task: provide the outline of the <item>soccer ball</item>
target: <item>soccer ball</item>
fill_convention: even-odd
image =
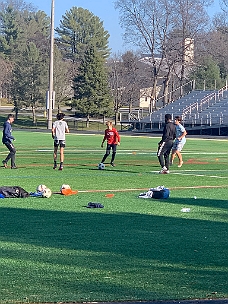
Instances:
[[[98,166],[99,171],[100,170],[104,170],[105,169],[105,165],[103,163],[99,163]]]
[[[62,189],[71,189],[70,185],[64,184],[62,184],[61,188],[60,186],[60,191],[62,191]]]
[[[46,198],[50,198],[52,194],[52,191],[48,188],[46,188],[46,189],[42,191],[42,197]]]
[[[36,192],[42,192],[47,189],[46,185],[40,184],[42,185],[38,185],[36,190],[38,191]]]

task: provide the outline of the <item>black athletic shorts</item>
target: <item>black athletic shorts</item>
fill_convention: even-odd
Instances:
[[[63,148],[65,148],[65,140],[54,140],[54,147],[58,147],[59,146]]]

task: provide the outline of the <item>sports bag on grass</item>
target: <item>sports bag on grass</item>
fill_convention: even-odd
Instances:
[[[166,199],[168,198],[170,193],[169,189],[164,187],[165,186],[159,186],[155,188],[151,188],[147,191],[148,192],[142,193],[137,197],[142,198],[148,199],[146,198],[162,199]]]
[[[0,195],[1,193],[4,197],[5,198],[24,198],[29,196],[29,193],[25,190],[22,188],[18,186],[4,186],[0,187]]]

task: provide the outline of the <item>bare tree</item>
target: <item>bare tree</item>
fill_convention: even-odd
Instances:
[[[115,55],[109,59],[108,63],[109,69],[109,85],[110,85],[114,103],[115,120],[118,121],[118,113],[120,108],[124,106],[129,108],[129,113],[131,113],[133,107],[139,107],[140,89],[144,80],[143,77],[144,71],[142,70],[140,65],[139,56],[130,51],[128,51],[121,55]]]
[[[201,0],[197,1],[193,0],[117,0],[114,5],[120,12],[120,21],[122,26],[125,30],[125,38],[126,42],[139,46],[141,50],[150,55],[150,60],[153,76],[151,98],[156,98],[156,90],[159,77],[164,77],[164,85],[167,89],[172,73],[177,73],[177,66],[179,70],[178,73],[181,84],[185,78],[186,58],[186,52],[194,41],[194,37],[207,25],[208,18],[205,7],[210,4],[211,0]]]

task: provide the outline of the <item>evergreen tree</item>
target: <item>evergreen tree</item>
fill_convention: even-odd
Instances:
[[[222,82],[223,82],[220,75],[220,69],[216,62],[209,56],[210,57],[206,57],[202,58],[201,64],[191,73],[190,78],[196,80],[196,89],[203,89],[205,84],[205,89],[213,90],[214,89],[219,88],[222,86]]]
[[[45,100],[46,83],[45,83],[47,72],[47,70],[40,54],[39,50],[33,42],[30,42],[20,54],[18,54],[18,58],[15,63],[13,71],[13,75],[11,87],[11,93],[15,108],[16,116],[20,108],[24,106],[31,107],[33,114],[33,121],[35,124],[35,112],[36,106]]]
[[[56,30],[59,36],[57,40],[59,44],[59,48],[63,51],[64,57],[75,61],[82,58],[83,55],[88,44],[89,45],[94,45],[98,49],[100,53],[103,57],[107,57],[109,55],[108,42],[109,36],[108,32],[104,30],[103,24],[98,17],[92,14],[89,10],[78,7],[73,7],[63,16],[63,20],[60,21],[60,26]]]
[[[19,30],[17,22],[17,12],[11,7],[7,7],[5,11],[1,12],[0,13],[0,52],[4,54],[6,58],[7,56],[10,57],[15,47],[16,42],[19,34]]]
[[[91,115],[98,114],[108,114],[108,110],[110,109],[111,100],[110,93],[108,85],[107,74],[105,67],[105,63],[104,59],[94,46],[88,46],[83,59],[79,67],[77,76],[74,79],[74,91],[75,105],[81,112],[87,116],[87,128],[89,124],[89,119]]]

